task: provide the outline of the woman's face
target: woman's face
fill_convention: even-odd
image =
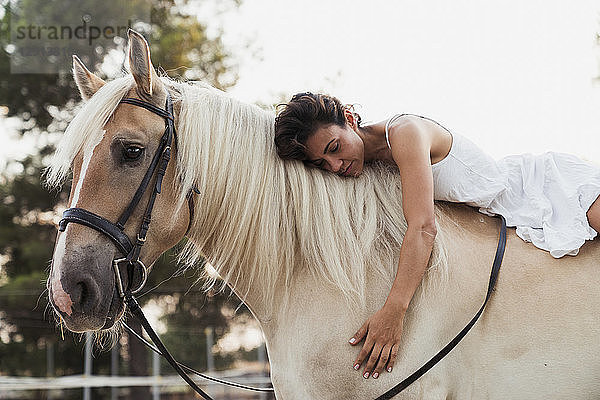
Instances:
[[[333,124],[319,127],[306,141],[308,162],[315,166],[340,175],[356,177],[362,173],[364,161],[364,144],[361,138],[351,126],[347,124],[343,127]]]

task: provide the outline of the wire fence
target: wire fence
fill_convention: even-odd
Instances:
[[[168,400],[188,396],[182,398],[192,398],[185,382],[178,375],[158,376],[117,376],[95,375],[73,375],[69,376],[44,378],[36,377],[0,377],[0,400],[31,398],[30,391],[44,391],[46,399],[62,399],[66,391],[78,389],[83,393],[82,398],[96,398],[92,393],[92,388],[111,388],[110,395],[111,400],[126,398],[131,387],[149,387],[153,400]],[[198,378],[193,379],[212,397],[216,400],[233,399],[253,399],[268,400],[276,398],[271,394],[251,392],[225,386]],[[213,373],[214,377],[256,387],[269,387],[271,382],[268,376],[262,374],[250,373],[243,370],[232,370],[225,373]]]
[[[0,400],[37,399],[55,399],[76,398],[86,400],[104,399],[117,400],[132,398],[131,393],[135,388],[145,387],[153,400],[175,400],[197,398],[182,378],[177,375],[162,375],[160,367],[160,355],[152,351],[152,375],[142,376],[127,376],[119,375],[119,358],[116,346],[111,352],[111,375],[93,374],[92,334],[87,332],[85,350],[83,357],[84,374],[61,376],[53,376],[52,361],[47,368],[49,377],[0,376]],[[245,367],[215,372],[211,349],[213,344],[212,334],[208,336],[206,373],[215,378],[248,386],[263,388],[270,387],[269,369],[264,344],[258,348],[256,361],[247,363]],[[216,400],[232,399],[267,400],[276,398],[272,393],[248,391],[215,383],[195,375],[191,375],[192,379],[201,386],[203,390]],[[53,352],[49,352],[47,357],[51,362],[54,357]]]

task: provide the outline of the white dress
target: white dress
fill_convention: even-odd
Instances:
[[[555,259],[568,255],[576,256],[584,242],[592,239],[598,234],[589,224],[586,213],[600,193],[600,166],[587,162],[569,154],[550,152],[538,155],[527,154],[507,156],[496,161],[481,150],[467,138],[448,130],[429,118],[417,116],[433,121],[451,134],[452,142],[449,154],[442,160],[432,165],[434,189],[434,199],[463,203],[479,208],[480,212],[489,215],[503,214],[507,222],[507,226],[516,227],[516,232],[519,237],[550,253]],[[395,119],[405,114],[398,114],[387,121],[385,129],[387,142],[391,149],[388,137],[388,128]]]

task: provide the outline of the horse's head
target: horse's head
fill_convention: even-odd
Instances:
[[[134,246],[139,237],[141,227],[156,184],[161,157],[166,146],[161,141],[166,133],[165,117],[133,104],[119,103],[96,138],[92,141],[80,138],[81,145],[72,163],[73,180],[69,201],[70,209],[82,209],[115,225],[128,207],[149,170],[152,170],[147,187],[140,200],[133,209],[122,231]],[[124,311],[123,300],[119,294],[113,261],[127,256],[123,248],[102,231],[102,226],[91,228],[88,221],[78,221],[80,214],[75,213],[69,223],[63,225],[57,237],[48,284],[50,302],[70,330],[78,332],[111,328]],[[139,249],[139,260],[148,267],[166,250],[174,245],[185,235],[191,212],[185,207],[175,216],[172,209],[178,197],[175,162],[175,138],[173,138],[171,160],[167,165],[160,193],[156,196],[151,215],[152,220],[143,245]],[[148,45],[142,36],[129,30],[129,66],[134,79],[126,90],[125,97],[138,99],[164,110],[168,91],[157,75],[151,63]],[[107,84],[88,70],[75,55],[73,69],[76,83],[84,100],[89,100]],[[120,274],[124,288],[141,282],[131,282],[140,271],[135,271],[134,275]],[[153,171],[153,159],[157,153],[159,160]]]

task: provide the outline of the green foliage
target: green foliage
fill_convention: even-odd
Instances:
[[[174,311],[162,317],[162,321],[167,323],[170,328],[163,338],[166,344],[184,363],[195,366],[201,370],[205,370],[207,365],[207,329],[211,328],[213,332],[213,344],[226,334],[228,330],[228,321],[223,314],[221,308],[227,306],[232,307],[225,294],[221,293],[217,295],[206,294],[198,290],[194,290],[185,294],[185,298],[179,298]],[[228,366],[233,359],[226,355],[214,354],[215,365],[217,369]],[[167,363],[163,360],[164,368],[169,368]]]
[[[41,180],[42,168],[41,155],[34,155],[26,158],[20,162],[23,172],[13,177],[0,186],[0,254],[7,254],[11,256],[2,269],[8,277],[14,277],[21,274],[29,274],[45,269],[52,253],[52,244],[56,236],[56,230],[52,220],[47,220],[48,212],[52,212],[60,201],[64,201],[66,193],[58,194],[49,192],[43,188]]]
[[[201,79],[221,89],[233,86],[237,79],[232,56],[224,48],[220,38],[210,38],[207,34],[207,27],[197,20],[195,16],[182,14],[172,0],[152,2],[150,16],[150,33],[143,31],[151,46],[151,53],[155,67],[160,67],[172,76],[193,80]],[[7,77],[0,80],[0,105],[8,106],[8,116],[19,116],[25,121],[33,120],[38,129],[46,129],[54,119],[49,110],[51,105],[63,106],[67,99],[79,99],[79,95],[69,69],[53,74],[11,74],[10,62],[12,54],[18,53],[18,49],[13,49],[9,54],[10,32],[10,23],[15,23],[19,20],[35,21],[37,16],[57,12],[54,8],[54,2],[35,0],[22,0],[11,3],[4,0],[4,14],[0,23],[0,77]],[[91,15],[101,15],[104,21],[116,20],[122,8],[116,7],[120,2],[99,2],[95,0],[79,1],[76,9],[67,8],[61,12],[74,14],[70,17],[66,15],[56,16],[55,20],[78,21],[81,17],[75,11],[89,9]],[[125,52],[123,39],[97,45],[93,49],[83,44],[73,44],[73,53],[79,55],[91,71],[98,70],[109,50],[118,49]],[[177,73],[179,68],[188,68],[184,73]],[[105,75],[101,70],[99,74],[104,79]],[[136,0],[142,4],[147,2],[140,0]],[[40,4],[44,5],[40,14]],[[134,8],[129,1],[128,6]],[[237,3],[231,0],[232,5]],[[24,128],[22,134],[28,129]]]
[[[10,11],[9,2],[5,0],[3,5],[4,14],[0,22],[0,77],[4,77],[0,81],[0,104],[9,107],[7,116],[19,116],[25,121],[34,120],[39,128],[43,129],[51,123],[52,117],[46,108],[50,105],[64,104],[65,99],[72,98],[75,93],[75,86],[64,72],[62,75],[29,74],[17,75],[11,74],[10,61],[10,54],[7,47],[10,42],[10,22],[12,15]]]

